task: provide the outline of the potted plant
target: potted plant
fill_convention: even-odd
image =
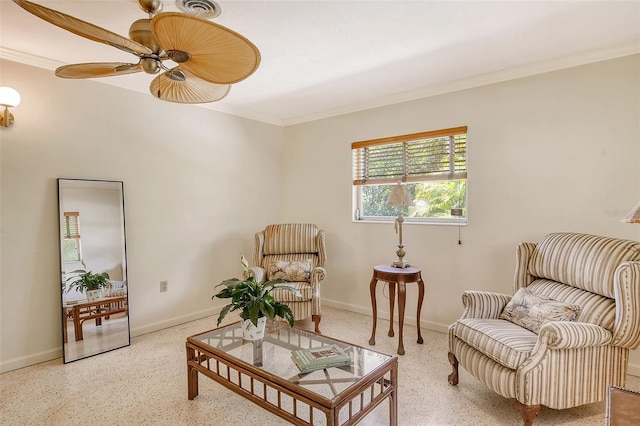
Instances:
[[[90,271],[82,270],[76,270],[71,272],[71,274],[78,274],[67,278],[66,282],[72,281],[66,291],[67,293],[74,289],[78,291],[86,294],[88,301],[92,301],[100,298],[102,289],[107,286],[109,278],[109,274],[106,272],[95,274]]]
[[[211,298],[228,298],[232,301],[222,309],[217,321],[218,326],[228,313],[234,311],[240,311],[240,315],[243,321],[243,337],[247,340],[258,340],[264,336],[264,330],[267,318],[273,319],[278,316],[283,319],[293,328],[294,322],[294,316],[289,306],[274,299],[270,292],[276,289],[284,289],[293,293],[300,298],[300,292],[280,279],[270,280],[260,283],[255,281],[253,276],[249,276],[249,268],[247,260],[242,255],[241,260],[245,279],[241,280],[237,278],[227,279],[215,287],[225,287]]]

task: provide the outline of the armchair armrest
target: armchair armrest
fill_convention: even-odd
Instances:
[[[507,304],[511,299],[511,295],[492,292],[468,290],[463,292],[462,301],[465,308],[463,313],[460,319],[469,318],[497,319]]]
[[[540,329],[537,342],[528,358],[517,369],[516,376],[518,400],[524,400],[529,405],[541,404],[547,405],[551,403],[559,408],[567,408],[573,405],[557,400],[558,396],[566,391],[566,383],[571,383],[573,388],[597,387],[602,389],[606,386],[608,373],[603,373],[603,370],[621,368],[618,364],[612,363],[608,356],[602,354],[612,354],[608,347],[611,343],[613,334],[608,330],[592,323],[564,321],[553,321],[544,324]],[[558,381],[559,373],[564,380]],[[584,402],[595,402],[587,398]]]
[[[640,281],[640,261],[624,261],[617,268],[614,275],[614,289],[616,304],[616,318],[613,333],[613,345],[625,347],[631,349],[636,349],[640,344],[640,327],[638,327],[639,320],[637,300],[640,300],[640,286],[637,285]]]
[[[266,271],[264,268],[256,266],[257,267],[249,267],[249,276],[253,277],[255,282],[261,283],[262,282],[266,280]]]
[[[325,268],[317,266],[311,272],[311,281],[312,285],[316,286],[318,284],[326,277],[326,272]]]
[[[611,332],[604,328],[595,324],[578,322],[564,321],[553,321],[544,324],[540,329],[539,333],[538,342],[533,351],[532,355],[541,347],[545,346],[551,349],[565,349],[582,348],[607,345],[611,343],[613,337]]]

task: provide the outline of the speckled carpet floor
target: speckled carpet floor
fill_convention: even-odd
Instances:
[[[131,346],[64,365],[60,359],[13,371],[0,375],[0,424],[4,426],[33,425],[205,425],[283,425],[285,421],[203,376],[199,379],[199,396],[191,402],[187,397],[185,342],[186,337],[214,328],[216,317],[209,317],[131,339]],[[421,425],[518,425],[522,423],[513,401],[498,396],[460,368],[460,385],[453,387],[446,381],[451,368],[447,358],[447,338],[445,334],[423,330],[424,344],[416,344],[416,328],[405,324],[404,337],[406,355],[399,357],[399,425]],[[323,334],[367,347],[371,329],[371,317],[324,306],[321,327]],[[561,411],[543,408],[534,425],[605,425],[605,401],[581,407]],[[375,350],[394,354],[397,348],[397,338],[387,337],[388,321],[378,320]],[[382,404],[359,424],[366,425],[388,424],[388,404]],[[640,390],[640,377],[628,376],[627,388]],[[312,324],[304,323],[305,328],[312,328]]]

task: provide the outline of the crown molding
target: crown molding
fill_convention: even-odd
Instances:
[[[0,46],[0,58],[44,69],[53,70],[61,66],[65,65],[65,63],[58,61],[18,51]]]
[[[633,42],[604,49],[589,51],[545,61],[528,64],[521,66],[445,83],[427,87],[412,91],[359,103],[343,108],[323,111],[316,113],[283,120],[283,127],[304,123],[391,105],[478,87],[560,70],[640,53],[640,42]]]
[[[284,128],[284,120],[275,117],[257,113],[254,111],[213,102],[214,103],[202,104],[196,105],[204,108],[244,118],[269,124]]]
[[[214,103],[196,105],[204,108],[228,114],[283,127],[314,121],[415,100],[502,82],[535,75],[617,58],[640,53],[640,43],[634,42],[603,49],[589,51],[525,65],[427,87],[416,90],[395,95],[358,103],[349,106],[291,118],[283,119],[258,113],[248,110]],[[0,46],[0,58],[40,68],[52,70],[65,64],[61,62],[38,56],[27,54]],[[92,80],[100,82],[99,78]]]
[[[59,67],[67,64],[62,62],[10,49],[0,46],[0,58],[23,64],[53,71]],[[283,125],[283,120],[272,116],[268,116],[251,111],[235,107],[226,106],[222,104],[212,103],[207,104],[196,104],[193,106],[201,107],[236,116],[266,123],[282,127]],[[119,88],[118,85],[111,82],[104,81],[100,79],[89,79],[103,84],[109,84]],[[140,93],[147,93],[146,91],[140,90]]]

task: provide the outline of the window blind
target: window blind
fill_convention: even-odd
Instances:
[[[395,183],[399,181],[408,182],[417,182],[462,179],[467,179],[466,155],[467,127],[460,127],[352,143],[353,179],[353,185],[380,184]]]
[[[80,239],[79,224],[79,212],[64,212],[64,227],[63,231],[65,239]]]

